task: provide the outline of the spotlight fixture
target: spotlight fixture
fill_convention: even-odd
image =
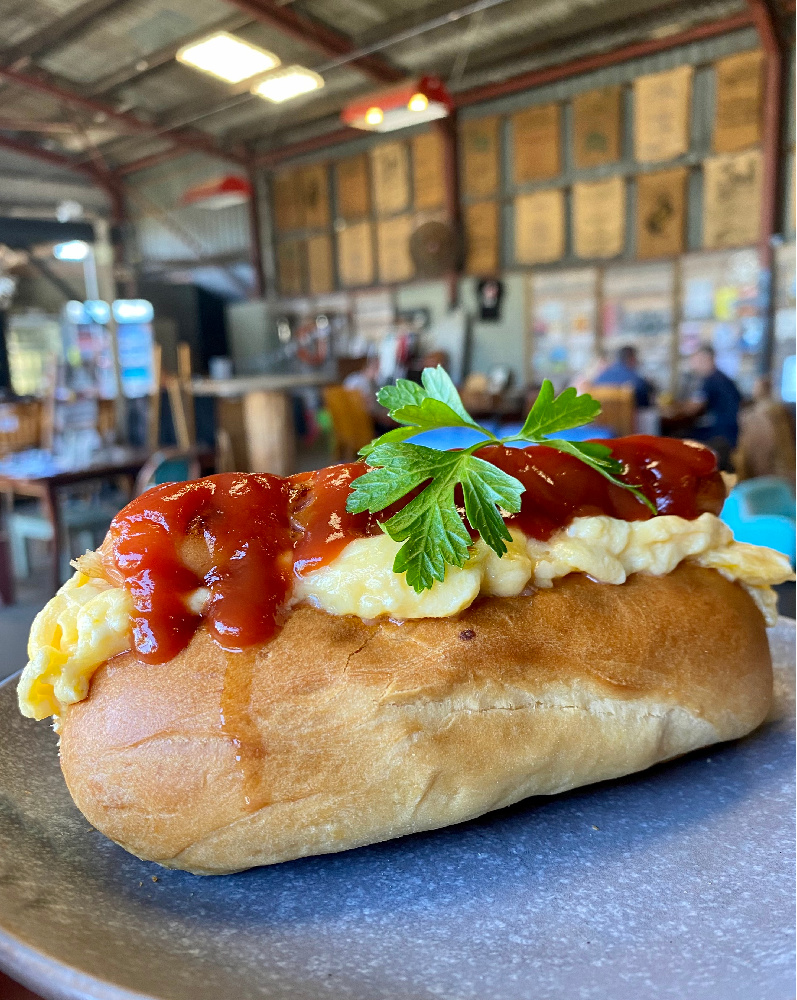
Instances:
[[[249,43],[227,32],[218,32],[208,37],[183,47],[176,54],[177,60],[232,84],[239,83],[270,70],[280,65],[280,59],[274,54]]]
[[[255,84],[251,89],[252,93],[274,103],[280,103],[321,88],[325,85],[323,78],[317,73],[299,65],[292,65],[269,74]]]
[[[341,114],[342,121],[351,127],[380,132],[392,131],[448,116],[453,108],[453,102],[443,82],[435,76],[426,76],[375,94],[369,95],[348,105]]]

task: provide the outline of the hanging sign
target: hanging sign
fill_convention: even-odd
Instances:
[[[500,121],[496,116],[465,122],[461,129],[461,142],[463,165],[463,192],[469,196],[490,195],[497,191],[499,180],[499,135]]]
[[[704,161],[704,181],[703,185],[704,225],[703,244],[706,249],[716,249],[748,245],[758,242],[760,226],[760,212],[763,159],[759,149],[746,152],[711,158]]]
[[[577,169],[585,169],[619,160],[621,153],[621,88],[617,85],[577,95],[573,100],[574,152],[574,161]]]
[[[549,104],[529,108],[512,116],[514,180],[518,184],[555,177],[560,171],[560,108],[558,104]]]
[[[469,204],[464,209],[464,218],[466,241],[466,270],[469,274],[480,275],[489,275],[497,273],[499,269],[499,204],[494,201],[482,201]]]
[[[620,176],[589,183],[578,183],[573,186],[573,222],[575,255],[581,258],[610,258],[620,254],[624,246],[625,222],[625,180]]]
[[[532,264],[553,262],[560,259],[564,254],[564,199],[562,190],[552,189],[519,196],[515,199],[515,262],[519,264]]]
[[[692,66],[681,66],[672,70],[637,78],[634,82],[634,123],[636,160],[640,162],[656,162],[672,159],[687,152],[689,145],[690,100],[693,71]]]
[[[722,153],[737,152],[759,143],[761,136],[761,116],[763,73],[763,52],[756,50],[734,55],[720,61],[715,66],[716,94],[713,145],[715,152]]]
[[[678,254],[684,250],[684,241],[686,206],[686,190],[687,172],[685,168],[676,169],[637,176],[636,221],[636,248],[638,258],[645,259]]]

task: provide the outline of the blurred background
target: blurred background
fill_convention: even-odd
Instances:
[[[151,483],[234,469],[284,474],[347,459],[389,421],[373,400],[379,386],[437,363],[446,366],[474,416],[493,428],[521,421],[544,378],[592,392],[604,404],[601,419],[584,436],[660,433],[700,439],[716,449],[732,490],[723,515],[739,537],[794,553],[795,267],[794,0],[625,0],[475,0],[294,0],[0,0],[0,591],[9,673],[24,663],[24,633],[33,611],[69,572],[69,558],[100,541],[115,510]],[[793,607],[793,585],[784,586],[783,609]]]

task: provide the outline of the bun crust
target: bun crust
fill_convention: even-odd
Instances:
[[[75,803],[97,829],[141,858],[199,873],[219,873],[346,849],[461,822],[532,795],[549,794],[633,772],[705,745],[742,736],[762,722],[771,700],[771,665],[764,620],[747,592],[715,571],[684,564],[665,577],[634,575],[623,585],[598,584],[576,573],[529,597],[483,599],[456,618],[369,623],[300,606],[271,643],[240,653],[225,653],[201,630],[183,652],[163,666],[146,665],[129,652],[110,660],[95,674],[88,699],[69,707],[63,719],[60,763]]]

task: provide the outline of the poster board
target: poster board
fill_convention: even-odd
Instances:
[[[670,390],[674,335],[674,304],[675,266],[671,261],[659,263],[616,265],[606,268],[603,286],[603,346],[613,359],[620,347],[633,346],[637,349],[640,374],[651,382],[660,390]]]
[[[301,295],[304,291],[304,270],[305,248],[304,241],[298,240],[285,240],[277,243],[277,267],[280,291],[283,296]]]
[[[635,157],[638,162],[657,162],[672,159],[686,153],[689,147],[690,108],[693,71],[692,66],[680,66],[672,70],[640,77],[634,81],[634,125]]]
[[[414,203],[416,210],[440,208],[445,204],[445,177],[442,138],[439,132],[433,131],[415,136],[411,141]]]
[[[580,94],[573,98],[573,152],[575,168],[584,169],[618,161],[621,155],[621,104],[622,94],[620,86],[611,86]]]
[[[679,254],[684,250],[687,186],[687,168],[676,168],[672,170],[637,175],[636,218],[636,257],[646,259]]]
[[[377,214],[382,216],[395,214],[403,211],[409,207],[409,182],[407,148],[403,142],[388,142],[371,149],[371,162],[373,185],[373,199]]]
[[[625,183],[623,177],[618,176],[599,181],[575,183],[573,187],[573,243],[575,256],[583,258],[610,258],[618,255],[623,251],[625,238]]]
[[[556,177],[561,171],[560,132],[560,106],[556,103],[531,107],[512,115],[512,127],[513,171],[515,183],[520,184]]]
[[[313,295],[322,294],[333,290],[334,282],[331,238],[326,234],[318,234],[307,239],[307,252],[308,292]]]
[[[303,220],[300,194],[295,171],[286,171],[275,174],[273,180],[272,191],[275,225],[278,232],[285,232],[301,228]]]
[[[564,255],[565,241],[564,196],[560,189],[551,189],[518,196],[515,199],[514,254],[516,263],[527,265],[557,261]]]
[[[497,116],[464,122],[461,129],[462,175],[464,194],[468,196],[482,196],[494,194],[498,190],[500,173],[499,169],[500,121]]]
[[[338,161],[335,165],[335,174],[337,193],[337,209],[340,216],[347,220],[360,218],[369,215],[371,208],[369,164],[367,154],[363,153]]]
[[[409,249],[410,237],[413,230],[413,217],[409,213],[377,222],[377,260],[379,281],[383,283],[394,283],[408,280],[415,272]]]
[[[704,161],[703,188],[703,244],[706,249],[717,249],[742,246],[757,242],[759,237],[763,162],[762,154],[758,149],[745,152],[709,158]]]
[[[681,318],[678,348],[680,359],[681,395],[688,398],[695,387],[687,358],[703,343],[709,343],[715,349],[717,366],[734,380],[743,394],[750,394],[760,367],[761,353],[764,347],[764,330],[763,298],[759,292],[762,277],[757,249],[748,248],[719,252],[701,252],[684,255],[681,264]]]
[[[761,49],[732,55],[715,63],[715,114],[713,132],[713,150],[718,153],[729,153],[741,151],[759,143],[761,138],[761,122],[764,69],[764,55]]]
[[[337,232],[338,266],[340,282],[345,287],[353,287],[372,284],[374,280],[374,271],[372,225],[366,221],[345,226]]]
[[[481,201],[466,205],[464,209],[464,219],[466,242],[466,270],[468,274],[483,276],[495,275],[500,269],[499,236],[499,204],[495,201]]]
[[[310,229],[319,229],[327,227],[330,221],[330,211],[327,164],[316,164],[303,168],[298,175],[298,182],[302,211],[302,222],[304,227]]]
[[[551,378],[558,392],[570,383],[576,375],[588,369],[595,357],[597,316],[597,268],[581,268],[534,273],[528,279],[531,310],[532,354],[532,373],[535,380]]]

